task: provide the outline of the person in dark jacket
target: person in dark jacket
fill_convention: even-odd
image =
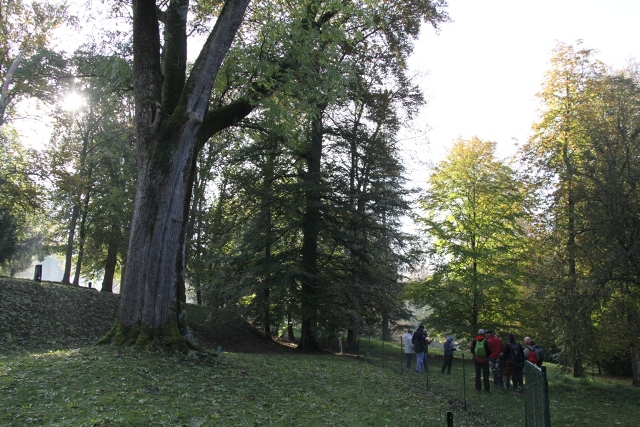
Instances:
[[[484,329],[479,329],[477,334],[471,344],[471,352],[473,355],[475,371],[475,387],[476,391],[481,391],[481,381],[480,377],[482,376],[485,391],[490,392],[489,364],[488,357],[491,353],[490,345],[486,339]],[[484,356],[475,354],[480,346],[484,347]]]
[[[523,384],[523,369],[524,361],[523,348],[521,344],[515,340],[514,334],[510,333],[508,342],[504,347],[503,352],[503,356],[507,364],[509,372],[515,391],[519,391]],[[507,380],[506,388],[508,389],[509,385]]]
[[[422,372],[424,369],[424,358],[426,353],[427,345],[426,340],[426,336],[423,325],[419,325],[418,329],[414,333],[412,338],[412,342],[414,346],[414,350],[417,356],[416,368],[416,372]]]
[[[441,370],[441,372],[443,375],[446,369],[448,374],[451,374],[451,369],[454,352],[456,351],[456,349],[453,342],[454,338],[453,336],[449,336],[444,344],[444,363]]]

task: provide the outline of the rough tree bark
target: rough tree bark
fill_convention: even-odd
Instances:
[[[197,347],[186,325],[185,300],[185,248],[187,217],[196,156],[205,141],[218,130],[231,125],[237,118],[237,112],[221,109],[215,112],[208,110],[213,84],[225,56],[241,23],[250,0],[227,0],[187,80],[181,63],[186,63],[186,25],[188,0],[171,1],[166,11],[158,14],[155,0],[133,0],[134,90],[138,177],[125,273],[123,277],[119,318],[106,339],[116,344],[135,344],[145,346],[167,346],[183,351]],[[164,22],[164,51],[176,55],[162,66],[158,17]]]

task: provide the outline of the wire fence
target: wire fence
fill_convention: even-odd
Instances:
[[[550,405],[549,401],[548,384],[546,376],[546,368],[537,366],[526,361],[525,368],[526,376],[528,380],[524,390],[525,402],[525,415],[527,427],[551,427],[550,413],[549,409]]]
[[[548,386],[546,386],[546,375],[542,377],[540,368],[532,365],[535,369],[525,369],[525,364],[498,360],[491,362],[484,371],[480,365],[480,382],[476,383],[476,365],[469,351],[458,349],[454,354],[450,369],[445,365],[444,353],[440,343],[429,346],[425,359],[427,369],[416,373],[416,355],[412,353],[409,359],[405,353],[402,336],[389,340],[378,340],[369,335],[360,335],[356,345],[351,345],[351,351],[346,351],[346,345],[342,345],[343,354],[357,357],[367,363],[394,371],[403,376],[406,380],[447,401],[452,412],[464,411],[474,414],[478,414],[492,425],[501,426],[525,425],[529,427],[550,427],[550,419],[548,412]],[[540,402],[544,403],[545,398],[547,402],[546,413],[540,411]],[[488,384],[483,380],[484,373],[488,373]],[[541,413],[543,421],[539,421]]]

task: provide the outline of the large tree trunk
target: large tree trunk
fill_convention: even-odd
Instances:
[[[213,83],[223,60],[240,25],[249,0],[227,0],[198,58],[186,83],[180,81],[180,72],[175,69],[164,78],[161,71],[159,25],[157,19],[155,0],[133,0],[134,91],[135,95],[138,172],[135,202],[127,258],[127,267],[122,281],[119,319],[109,335],[118,344],[159,345],[173,347],[183,351],[196,346],[186,324],[185,299],[185,248],[187,218],[196,154],[201,147],[197,142],[204,117],[207,111]],[[186,20],[188,1],[170,3],[164,23],[174,22],[171,27],[165,27],[165,51],[175,44],[177,53],[186,39],[185,27],[172,20]],[[162,93],[173,93],[174,89],[182,93],[174,109],[175,98],[163,99]],[[178,60],[186,60],[186,48]],[[163,84],[172,86],[170,90],[163,90]]]
[[[312,119],[311,130],[310,147],[306,155],[307,171],[305,178],[306,196],[306,209],[303,217],[302,226],[303,233],[302,262],[303,275],[301,279],[302,284],[301,303],[301,335],[298,349],[308,352],[316,352],[320,351],[317,333],[318,305],[319,294],[318,289],[318,272],[317,268],[318,254],[318,240],[321,216],[320,184],[321,180],[320,170],[323,138],[322,116],[320,112],[317,117]]]

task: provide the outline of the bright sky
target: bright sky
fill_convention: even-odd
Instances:
[[[425,27],[412,59],[411,68],[426,75],[421,80],[421,86],[428,99],[428,104],[422,112],[419,123],[428,125],[430,129],[427,134],[429,146],[425,148],[419,140],[412,143],[417,149],[409,154],[414,160],[410,166],[415,184],[423,184],[422,177],[426,175],[426,166],[418,164],[418,160],[436,163],[443,158],[447,150],[458,137],[466,139],[475,136],[498,143],[499,155],[507,156],[514,152],[514,137],[520,145],[525,142],[535,118],[538,104],[535,95],[540,89],[544,73],[548,70],[551,53],[557,41],[572,44],[580,38],[584,41],[583,46],[597,50],[596,58],[615,68],[623,68],[631,57],[640,58],[640,0],[539,0],[535,1],[501,0],[449,0],[448,12],[453,22],[442,24],[439,35],[430,27]]]

